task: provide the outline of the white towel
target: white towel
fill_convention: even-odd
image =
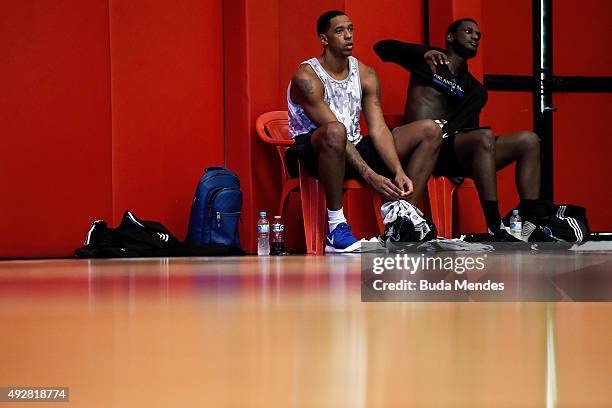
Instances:
[[[386,226],[390,225],[400,217],[409,220],[414,225],[415,231],[419,232],[421,241],[431,230],[429,225],[423,216],[423,213],[416,207],[404,200],[390,201],[382,205],[381,210],[383,221]],[[394,232],[392,230],[385,233],[388,237],[392,236]]]

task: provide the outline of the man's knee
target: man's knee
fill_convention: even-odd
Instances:
[[[328,150],[332,150],[336,152],[344,152],[346,148],[347,139],[346,134],[346,128],[342,123],[338,122],[333,122],[326,125],[326,132],[322,142],[322,147]]]
[[[480,129],[482,130],[472,131],[472,139],[474,144],[475,150],[479,150],[481,151],[493,153],[495,148],[495,142],[493,132],[489,129]]]
[[[440,148],[442,143],[442,129],[432,120],[426,119],[428,120],[420,120],[410,125],[399,128],[401,131],[395,132],[394,137],[396,144],[402,139],[404,143],[408,143],[415,146],[417,145],[424,146],[434,151]]]
[[[540,139],[536,133],[529,131],[523,131],[519,133],[518,141],[525,152],[539,153],[540,149]]]
[[[439,149],[442,143],[442,138],[443,132],[439,125],[432,120],[425,120],[423,126],[422,141],[428,144],[431,148],[436,150]]]

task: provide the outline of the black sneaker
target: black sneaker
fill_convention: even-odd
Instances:
[[[505,229],[501,228],[494,231],[488,230],[491,239],[492,240],[488,242],[523,242],[522,240],[518,239],[509,233],[508,233]]]

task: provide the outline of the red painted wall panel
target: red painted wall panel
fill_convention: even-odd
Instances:
[[[430,45],[445,49],[445,33],[448,26],[455,18],[457,18],[454,12],[453,1],[451,0],[429,0],[429,12],[430,28],[429,32],[430,36]]]
[[[609,51],[609,39],[612,34],[612,29],[610,25],[610,15],[612,11],[612,3],[608,0],[590,0],[586,2],[559,1],[553,2],[553,71],[555,75],[580,76],[612,76],[612,55]]]
[[[533,71],[532,36],[532,0],[515,0],[510,2],[501,3],[490,1],[482,1],[482,21],[480,21],[480,27],[483,35],[482,40],[486,50],[483,63],[485,73],[492,74],[531,75]]]
[[[381,101],[384,112],[388,114],[403,114],[407,87],[409,78],[408,72],[395,64],[385,63],[375,54],[372,47],[378,41],[384,39],[396,39],[408,42],[423,43],[423,12],[421,0],[396,1],[387,1],[377,6],[377,13],[372,13],[372,3],[355,0],[348,0],[346,9],[355,25],[355,42],[354,55],[368,65],[375,69],[381,83]]]
[[[232,2],[223,2],[224,67],[226,161],[227,167],[236,172],[241,180],[241,189],[243,193],[243,204],[240,227],[241,244],[245,249],[254,248],[253,226],[256,222],[253,212],[253,189],[251,163],[251,147],[254,141],[251,131],[255,122],[251,119],[250,94],[248,87],[249,70],[247,53],[249,28],[247,22],[246,0],[237,0]]]
[[[590,226],[593,231],[612,231],[612,185],[610,181],[610,152],[612,152],[612,134],[606,121],[599,119],[608,117],[612,109],[612,94],[576,94],[560,93],[554,95],[553,103],[559,110],[553,114],[554,140],[554,187],[555,201],[559,203],[573,203],[586,207]]]
[[[48,0],[33,2],[0,2],[0,46],[3,55],[0,71],[2,81],[0,101],[0,135],[4,152],[0,164],[0,176],[2,183],[0,202],[0,257],[34,257],[67,256],[83,242],[88,227],[93,219],[111,217],[111,157],[109,93],[110,89],[108,11],[106,0],[79,1],[69,0],[60,2]]]
[[[153,2],[113,2],[97,0],[90,2],[65,1],[61,3],[46,1],[13,6],[3,2],[0,11],[0,44],[7,58],[0,68],[4,80],[0,109],[2,113],[1,130],[6,153],[1,163],[3,185],[0,215],[0,257],[68,256],[81,243],[92,220],[101,219],[117,224],[124,209],[130,209],[140,216],[160,220],[180,237],[184,237],[193,192],[203,167],[224,162],[222,38],[221,1]]]
[[[110,0],[111,73],[112,77],[113,184],[113,218],[117,223],[125,209],[130,209],[143,218],[159,220],[180,238],[184,238],[194,189],[205,167],[224,164],[222,25],[221,2],[213,0],[202,1],[190,0],[175,2],[161,0],[120,2]]]
[[[281,176],[280,166],[277,156],[276,149],[259,141],[255,131],[254,122],[260,114],[270,110],[270,106],[278,106],[282,109],[286,109],[286,105],[280,97],[282,88],[286,86],[286,78],[284,82],[279,76],[280,65],[279,54],[279,46],[280,38],[287,37],[293,37],[298,44],[303,34],[299,32],[297,27],[284,31],[279,28],[283,17],[280,13],[282,2],[270,0],[262,0],[254,2],[248,2],[248,24],[249,30],[247,56],[248,54],[250,108],[251,116],[248,123],[248,133],[243,134],[252,143],[251,150],[253,207],[248,213],[252,217],[248,225],[250,231],[243,237],[251,243],[249,247],[254,252],[256,248],[255,232],[254,228],[258,218],[259,211],[267,211],[270,220],[276,215],[280,196]]]

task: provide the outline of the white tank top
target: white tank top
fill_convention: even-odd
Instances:
[[[324,85],[324,100],[336,117],[346,128],[348,140],[355,145],[361,140],[359,120],[361,112],[361,88],[359,72],[359,64],[356,58],[349,56],[349,74],[345,79],[337,80],[331,77],[323,68],[315,57],[301,63],[310,65]],[[308,117],[300,105],[293,103],[290,96],[291,82],[287,91],[289,132],[292,138],[318,128]]]

